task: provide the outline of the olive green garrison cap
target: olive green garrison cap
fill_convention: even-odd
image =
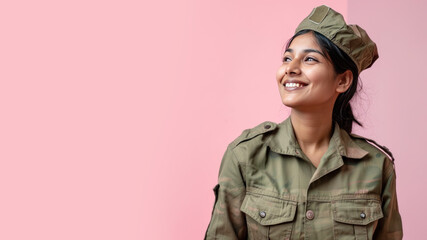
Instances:
[[[295,32],[296,33],[302,30],[313,30],[323,35],[330,40],[346,53],[347,53],[357,66],[359,73],[363,70],[369,68],[378,58],[378,52],[376,44],[371,40],[365,30],[357,25],[347,25],[342,15],[329,7],[324,5],[312,9],[313,10],[308,17],[307,17],[300,23]]]

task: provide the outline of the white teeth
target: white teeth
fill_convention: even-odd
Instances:
[[[285,87],[303,87],[303,85],[299,83],[287,83],[286,82]]]

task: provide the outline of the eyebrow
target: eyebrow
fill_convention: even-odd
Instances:
[[[305,53],[309,53],[314,52],[319,54],[326,58],[325,54],[315,49],[304,49],[303,52]],[[287,52],[293,53],[294,51],[295,50],[289,48],[285,50],[285,54]]]

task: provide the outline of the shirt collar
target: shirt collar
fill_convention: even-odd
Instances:
[[[271,150],[277,153],[296,156],[301,156],[301,149],[296,139],[290,117],[290,115],[287,119],[277,125],[277,132],[271,136],[270,141],[267,143]],[[353,141],[346,131],[340,128],[338,123],[334,122],[334,131],[332,136],[330,140],[330,145],[328,150],[339,154],[339,155],[354,159],[360,159],[364,157],[368,152],[363,149]]]

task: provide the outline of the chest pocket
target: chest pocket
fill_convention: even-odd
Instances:
[[[245,213],[247,222],[248,232],[248,239],[254,239],[258,240],[264,239],[277,240],[275,239],[285,240],[290,239],[297,206],[297,203],[295,202],[258,194],[248,193],[247,194],[241,206],[241,211]]]
[[[377,224],[377,220],[383,217],[383,214],[380,201],[375,200],[358,199],[356,200],[341,200],[332,202],[332,208],[334,223],[334,239],[348,239],[365,240],[372,239],[375,228]]]

